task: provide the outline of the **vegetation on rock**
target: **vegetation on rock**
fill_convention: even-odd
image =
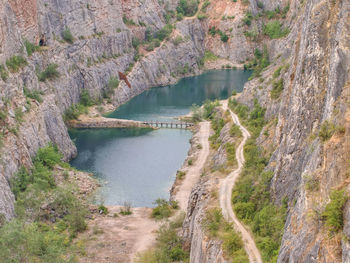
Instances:
[[[25,58],[19,55],[15,55],[17,56],[12,56],[12,57],[6,60],[6,65],[11,72],[15,73],[19,71],[22,68],[28,64]]]
[[[86,213],[86,208],[79,199],[75,195],[76,191],[74,186],[67,182],[64,182],[58,186],[55,182],[54,177],[54,167],[58,165],[66,167],[69,166],[61,161],[62,157],[55,146],[49,145],[40,149],[33,161],[33,166],[30,171],[22,167],[13,178],[11,185],[16,198],[15,207],[17,218],[8,223],[5,223],[0,229],[0,256],[4,262],[76,262],[78,253],[83,252],[81,245],[73,242],[73,239],[78,232],[86,229],[85,217]]]
[[[223,241],[222,246],[225,254],[235,263],[248,263],[249,261],[248,257],[244,249],[243,243],[241,238],[239,234],[234,230],[233,226],[224,219],[220,208],[213,208],[206,211],[206,215],[203,221],[203,225],[205,229],[207,234],[212,238],[218,238]]]

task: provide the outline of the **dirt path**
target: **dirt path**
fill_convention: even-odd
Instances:
[[[236,216],[232,208],[231,200],[232,192],[235,183],[239,176],[245,160],[244,157],[243,148],[246,141],[250,136],[250,134],[245,127],[241,125],[237,115],[230,110],[229,111],[231,116],[234,123],[239,126],[241,130],[243,135],[243,139],[236,151],[236,157],[238,165],[238,168],[232,172],[224,179],[222,181],[220,185],[220,206],[222,210],[223,215],[226,220],[233,222],[236,230],[240,232],[243,240],[245,249],[249,257],[250,263],[262,263],[261,255],[257,248],[253,238]],[[224,110],[228,109],[228,104],[227,100],[222,102]]]
[[[209,154],[209,142],[208,140],[210,132],[210,124],[207,120],[206,122],[200,122],[199,139],[199,143],[201,144],[202,148],[200,151],[197,159],[192,166],[189,166],[189,168],[184,179],[176,193],[175,198],[179,203],[180,209],[186,212],[187,210],[188,201],[190,196],[191,191],[194,185],[199,179],[206,161]]]
[[[86,247],[87,255],[79,260],[80,263],[95,263],[93,262],[108,263],[113,262],[126,263],[133,262],[137,252],[148,249],[155,241],[155,234],[161,223],[150,218],[152,208],[132,208],[132,214],[125,216],[119,215],[121,207],[117,206],[108,206],[109,213],[107,216],[99,215],[89,222],[87,231],[79,235],[79,239],[84,241]],[[119,214],[116,218],[112,215]]]

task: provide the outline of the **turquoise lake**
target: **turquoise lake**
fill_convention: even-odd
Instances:
[[[78,156],[71,161],[71,165],[79,169],[91,172],[104,183],[96,195],[96,202],[108,205],[121,205],[125,202],[129,202],[135,207],[145,206],[152,207],[154,201],[158,198],[169,199],[169,191],[174,181],[176,172],[182,165],[190,146],[189,141],[192,135],[190,131],[178,129],[163,129],[153,130],[132,128],[134,129],[70,129],[69,133],[78,148]],[[207,72],[201,75],[182,79],[177,84],[164,87],[153,88],[139,95],[120,107],[107,117],[137,120],[150,120],[167,121],[189,113],[192,104],[201,104],[208,99],[225,99],[234,91],[241,92],[250,75],[250,71],[236,70],[217,70]]]

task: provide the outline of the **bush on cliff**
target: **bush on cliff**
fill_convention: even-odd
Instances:
[[[325,221],[326,226],[328,227],[331,232],[336,232],[342,229],[344,224],[343,211],[344,206],[348,198],[344,190],[335,190],[331,192],[330,197],[330,201],[327,205],[324,212],[323,212],[322,216]]]
[[[198,9],[198,4],[197,0],[180,0],[180,1],[177,8],[176,9],[178,14],[182,14],[184,16],[194,16]]]
[[[13,56],[10,58],[6,60],[6,65],[11,72],[15,73],[19,71],[20,69],[28,64],[26,60],[23,56],[17,55],[19,56]]]
[[[59,71],[57,70],[58,66],[57,64],[49,64],[44,71],[39,72],[38,75],[38,79],[43,82],[47,80],[53,80],[59,77],[60,75]]]

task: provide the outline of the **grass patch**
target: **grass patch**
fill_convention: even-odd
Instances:
[[[89,94],[87,90],[83,90],[81,93],[80,98],[80,103],[75,104],[71,105],[67,110],[66,108],[63,118],[66,121],[78,119],[78,117],[82,114],[87,114],[88,112],[88,107],[95,105],[97,102],[97,101],[92,99]]]
[[[183,16],[187,16],[189,17],[195,15],[198,9],[198,3],[200,3],[196,0],[180,0],[178,5],[176,9],[177,13]]]
[[[217,34],[219,35],[222,42],[227,42],[229,38],[227,34],[223,32],[219,29],[218,29],[214,26],[210,28],[209,29],[209,34],[213,36],[213,37]]]
[[[186,173],[186,172],[178,170],[176,174],[176,178],[180,180],[181,180],[185,177]]]
[[[157,205],[152,211],[151,217],[156,219],[160,219],[169,218],[173,213],[175,209],[178,209],[178,205],[177,201],[167,201],[164,199],[163,199],[160,198],[155,201],[156,206]]]
[[[20,69],[24,67],[28,64],[26,60],[23,56],[17,55],[19,56],[13,56],[7,60],[6,61],[6,65],[11,72],[15,73],[19,71]]]
[[[69,28],[65,28],[67,29],[63,30],[62,35],[63,40],[68,43],[71,44],[74,42],[74,38]]]
[[[5,81],[8,79],[8,73],[4,65],[0,65],[0,76],[4,82]]]
[[[335,125],[327,120],[323,122],[320,128],[319,134],[319,138],[320,138],[322,142],[324,142],[328,140],[332,137],[336,130],[336,129]]]
[[[243,65],[245,70],[251,69],[249,70],[253,70],[253,72],[250,78],[248,79],[250,80],[256,77],[260,77],[261,72],[270,64],[269,59],[269,55],[267,50],[267,46],[265,44],[263,51],[259,50],[260,49],[255,49],[254,54],[254,59]]]
[[[237,125],[234,123],[233,123],[230,129],[230,136],[240,138],[242,137],[242,132],[238,125]]]
[[[40,103],[43,101],[41,96],[42,94],[42,92],[36,90],[32,90],[32,91],[26,88],[23,88],[23,91],[26,98],[34,99],[35,100]]]
[[[119,84],[119,80],[117,76],[113,77],[114,76],[110,77],[109,81],[107,85],[103,91],[103,95],[102,96],[107,99],[111,97],[114,93],[114,90],[118,88]]]
[[[47,80],[53,80],[59,77],[60,75],[59,71],[57,70],[58,66],[59,65],[55,64],[51,63],[53,64],[49,64],[44,71],[38,73],[38,77],[39,81],[43,82]]]
[[[227,143],[225,146],[225,148],[227,156],[227,165],[229,166],[233,166],[235,165],[237,161],[236,160],[236,149],[234,144],[232,143]]]
[[[348,198],[346,195],[344,190],[335,190],[331,192],[330,197],[330,201],[327,205],[324,212],[323,212],[322,216],[325,221],[325,223],[329,230],[333,233],[337,232],[342,229],[344,224],[343,211],[344,206]]]
[[[243,243],[240,236],[234,229],[231,224],[224,220],[223,216],[219,208],[214,208],[207,210],[206,215],[203,221],[203,225],[205,229],[207,234],[212,238],[218,238],[223,241],[222,245],[225,255],[232,259],[234,263],[248,263],[249,261],[248,257],[244,249]]]
[[[282,38],[288,35],[290,31],[288,28],[283,28],[282,24],[278,21],[276,20],[274,21],[270,21],[265,25],[263,30],[264,34],[268,36],[272,39],[275,39]]]
[[[33,55],[32,54],[40,49],[40,48],[41,47],[37,46],[29,41],[25,39],[24,42],[25,47],[27,52],[27,54],[29,57]]]
[[[184,262],[188,262],[189,258],[189,253],[185,251],[182,247],[182,240],[179,236],[178,233],[182,225],[184,218],[184,214],[182,214],[172,222],[162,225],[158,231],[156,239],[156,243],[154,248],[147,251],[139,255],[138,256],[136,262],[141,263],[159,263]]]
[[[120,212],[120,214],[124,216],[129,215],[131,215],[132,214],[131,205],[129,202],[124,202],[124,205]]]
[[[278,99],[283,91],[284,87],[283,83],[283,79],[281,77],[281,79],[274,81],[272,85],[272,90],[270,91],[270,95],[273,100],[274,100]]]
[[[204,56],[204,62],[210,61],[214,61],[218,59],[218,58],[213,52],[209,51],[205,51]]]

